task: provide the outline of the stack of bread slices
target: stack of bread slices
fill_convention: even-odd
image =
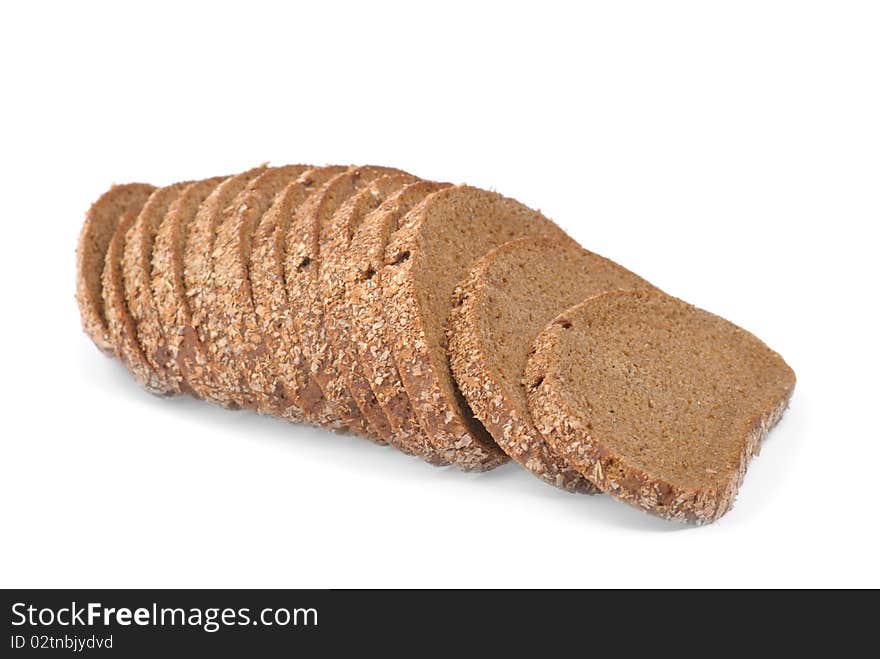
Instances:
[[[299,422],[355,433],[435,464],[482,472],[512,460],[548,483],[572,492],[604,492],[663,517],[701,523],[715,520],[731,507],[751,456],[788,403],[796,378],[782,358],[745,330],[668,295],[616,263],[583,249],[541,213],[499,194],[464,185],[431,182],[386,166],[294,166],[257,167],[242,173],[160,187],[137,183],[113,186],[88,210],[77,249],[77,297],[84,330],[101,350],[120,359],[142,387],[158,395],[190,394],[229,408],[245,408]]]

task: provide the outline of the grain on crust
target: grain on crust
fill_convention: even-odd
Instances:
[[[133,377],[143,386],[156,395],[174,395],[180,393],[176,379],[168,372],[164,333],[153,294],[151,279],[153,247],[158,228],[170,208],[191,182],[183,182],[157,189],[153,192],[126,235],[122,263],[122,270],[126,302],[135,327],[140,351],[127,357]]]
[[[402,381],[423,429],[444,458],[465,471],[485,471],[506,462],[507,456],[473,417],[453,379],[448,360],[446,330],[453,302],[454,290],[473,263],[490,250],[510,240],[527,235],[565,236],[563,232],[542,214],[500,194],[466,186],[456,186],[433,193],[411,213],[416,215],[393,238],[386,250],[381,290],[387,307],[386,337],[391,343]]]
[[[348,379],[342,372],[343,364],[341,356],[342,342],[346,340],[351,330],[350,317],[340,311],[345,289],[345,272],[349,263],[351,238],[366,216],[380,205],[385,199],[416,179],[409,174],[385,176],[378,178],[344,202],[328,222],[322,225],[319,252],[321,256],[318,271],[318,297],[313,308],[321,317],[314,322],[320,329],[316,336],[316,378],[330,404],[343,412],[346,418],[356,418],[360,413],[372,428],[385,442],[396,444],[390,424],[378,402],[372,394],[368,399],[355,399],[349,390]]]
[[[210,194],[226,177],[218,177],[192,183],[182,191],[162,220],[157,232],[153,248],[151,280],[151,285],[164,343],[155,350],[154,357],[164,368],[167,380],[175,391],[196,394],[185,381],[178,366],[179,353],[185,327],[191,326],[191,314],[184,284],[184,250],[189,230],[201,205]]]
[[[126,213],[139,211],[155,188],[152,184],[132,183],[113,186],[92,204],[86,215],[79,237],[76,255],[77,278],[76,285],[76,297],[80,313],[83,330],[101,351],[109,355],[115,354],[115,349],[109,333],[104,305],[102,276],[107,249],[122,215]]]
[[[262,337],[257,325],[249,274],[249,265],[253,231],[278,194],[290,183],[298,179],[309,167],[304,164],[268,168],[250,181],[233,202],[231,209],[217,228],[212,255],[213,291],[205,323],[208,334],[216,338],[205,346],[226,403],[246,408],[259,409],[258,396],[248,386],[252,365],[250,357],[262,345]]]
[[[604,492],[666,519],[704,523],[716,520],[731,508],[751,457],[757,454],[762,439],[781,416],[795,387],[795,375],[781,357],[748,332],[719,317],[658,292],[615,291],[593,297],[560,314],[537,338],[526,371],[526,385],[532,417],[551,446]]]
[[[262,338],[262,344],[249,356],[253,363],[249,388],[256,393],[260,411],[277,415],[293,421],[304,421],[314,417],[314,410],[323,409],[323,392],[310,375],[303,358],[298,335],[293,323],[284,277],[284,265],[287,235],[293,218],[300,205],[328,181],[347,170],[347,166],[326,166],[307,171],[296,181],[290,184],[276,197],[271,208],[262,216],[253,238],[249,269],[257,326]]]
[[[402,383],[390,344],[385,335],[385,307],[381,286],[385,250],[389,240],[406,222],[410,211],[433,192],[449,187],[448,183],[420,181],[407,186],[370,214],[355,231],[349,250],[350,255],[345,276],[345,296],[338,314],[349,319],[351,332],[337,343],[338,372],[344,375],[351,394],[360,405],[376,398],[392,428],[397,448],[418,456],[431,464],[440,466],[449,464],[434,447],[422,430]]]
[[[200,397],[227,407],[235,408],[224,393],[212,362],[208,356],[208,345],[218,338],[210,334],[206,319],[213,306],[215,292],[213,286],[213,254],[216,231],[223,221],[234,209],[233,204],[236,198],[249,182],[261,174],[267,167],[261,166],[226,179],[211,192],[199,208],[194,219],[191,223],[184,247],[184,258],[183,281],[188,302],[189,322],[180,329],[181,339],[178,351],[178,367],[188,386]]]
[[[318,293],[318,271],[320,259],[320,229],[347,199],[375,179],[387,175],[404,173],[396,169],[374,166],[354,167],[333,178],[301,204],[294,216],[287,234],[285,261],[285,280],[292,318],[301,344],[303,360],[310,376],[316,380],[320,375],[317,368],[320,346],[320,314],[316,313]],[[361,415],[351,419],[347,410],[337,408],[324,396],[322,408],[310,410],[310,422],[336,430],[351,431],[381,442],[382,440]]]

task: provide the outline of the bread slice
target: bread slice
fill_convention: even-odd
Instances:
[[[383,167],[366,166],[353,168],[335,177],[312,195],[298,209],[289,228],[286,241],[285,278],[292,318],[301,344],[304,362],[308,374],[317,380],[320,376],[317,366],[320,348],[320,314],[314,313],[318,292],[318,272],[320,265],[320,238],[323,225],[328,222],[339,207],[351,196],[377,178],[392,174],[403,174],[399,170]],[[351,418],[347,410],[336,408],[325,396],[323,408],[312,410],[310,419],[313,423],[337,430],[348,430],[375,439],[381,439],[362,416]]]
[[[582,248],[569,238],[524,237],[504,244],[485,255],[472,268],[456,292],[456,305],[452,312],[449,325],[449,347],[451,368],[459,388],[475,416],[509,456],[546,482],[566,490],[590,493],[597,491],[595,486],[551,449],[531,420],[523,380],[529,352],[538,333],[560,313],[587,297],[615,289],[651,289],[650,284],[617,264]]]
[[[76,296],[84,331],[101,351],[109,355],[116,354],[108,329],[104,306],[102,276],[107,250],[122,214],[139,211],[155,188],[151,185],[138,183],[113,186],[93,204],[87,213],[79,236],[76,261],[77,271]]]
[[[220,380],[208,355],[208,344],[219,338],[210,334],[207,322],[208,315],[213,307],[214,296],[212,263],[216,230],[234,209],[232,205],[239,193],[255,178],[265,170],[263,165],[226,179],[214,189],[202,204],[190,226],[184,247],[184,286],[189,305],[189,323],[181,328],[181,340],[178,352],[178,368],[190,388],[200,397],[230,408],[237,407],[225,396]]]
[[[562,230],[538,212],[498,194],[467,186],[459,186],[435,192],[413,211],[415,215],[388,245],[382,277],[383,295],[388,308],[386,336],[391,342],[402,380],[422,426],[443,457],[464,470],[475,471],[490,469],[506,461],[507,457],[472,415],[455,384],[448,361],[446,331],[455,288],[473,264],[488,251],[510,240],[527,235],[564,236]]]
[[[250,369],[249,389],[256,394],[259,411],[277,415],[293,421],[303,421],[316,415],[315,410],[323,409],[324,403],[322,390],[311,377],[303,359],[298,335],[291,316],[284,274],[287,235],[293,218],[301,204],[331,179],[348,170],[347,166],[327,166],[310,170],[285,188],[275,199],[271,207],[262,217],[253,237],[249,269],[257,327],[262,337],[262,342],[250,355],[253,365]]]
[[[614,291],[591,298],[562,313],[538,336],[526,372],[529,406],[538,427],[555,451],[606,493],[664,518],[702,523],[714,521],[730,509],[751,457],[757,453],[762,438],[781,416],[795,387],[795,375],[782,358],[751,334],[719,317],[658,292]]]
[[[191,314],[184,284],[184,249],[191,225],[201,204],[226,177],[218,177],[192,183],[181,192],[160,223],[154,241],[152,257],[151,286],[161,331],[161,344],[153,350],[154,359],[162,365],[167,383],[172,390],[196,395],[185,381],[178,366],[179,353],[183,335],[183,328],[191,326]]]
[[[126,236],[122,262],[122,271],[127,308],[132,317],[136,331],[139,349],[126,358],[133,376],[143,387],[158,395],[173,395],[179,393],[177,382],[168,372],[164,335],[152,291],[151,278],[153,245],[157,229],[170,208],[190,182],[184,182],[157,189],[145,204]],[[123,351],[132,348],[127,341],[122,344]]]
[[[141,364],[146,363],[146,357],[142,354],[137,337],[137,328],[127,306],[122,269],[122,262],[126,236],[138,216],[138,212],[131,210],[123,213],[109,242],[105,256],[105,265],[102,271],[102,294],[104,302],[104,309],[110,340],[114,348],[114,353],[131,373]]]
[[[209,334],[218,337],[207,345],[209,360],[213,363],[220,387],[228,402],[241,407],[258,408],[255,396],[249,389],[250,371],[253,366],[251,356],[261,344],[261,334],[256,323],[249,271],[252,235],[261,217],[269,208],[277,195],[290,183],[298,179],[309,167],[304,164],[267,168],[241,191],[217,230],[213,253],[213,293],[205,323]]]
[[[322,316],[312,322],[319,328],[316,337],[316,378],[331,406],[342,410],[345,418],[353,419],[360,415],[385,442],[394,441],[391,426],[374,396],[356,401],[349,390],[348,381],[341,369],[345,368],[339,353],[351,327],[350,317],[341,312],[341,303],[344,297],[344,278],[350,255],[349,249],[351,237],[367,215],[378,207],[385,199],[417,179],[407,174],[380,177],[351,197],[334,213],[330,221],[322,225],[319,252],[321,256],[318,271],[318,297],[312,306],[313,312]]]
[[[417,455],[431,464],[440,466],[449,464],[434,447],[421,428],[402,384],[395,360],[385,333],[385,308],[381,287],[381,275],[387,243],[409,216],[410,211],[432,193],[449,186],[449,184],[420,181],[409,185],[387,200],[367,217],[356,230],[351,241],[345,279],[345,298],[337,314],[350,320],[350,336],[337,336],[337,371],[346,378],[347,387],[359,406],[369,405],[371,400],[377,400],[391,426],[394,446],[407,453]]]

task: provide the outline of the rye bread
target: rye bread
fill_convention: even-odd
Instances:
[[[76,286],[76,297],[80,313],[83,330],[101,351],[109,355],[116,354],[108,329],[104,305],[102,277],[107,249],[122,215],[126,213],[139,211],[155,188],[151,185],[138,183],[113,186],[91,205],[80,232],[76,254],[77,277]]]
[[[163,342],[154,353],[155,360],[162,362],[167,380],[175,390],[196,395],[183,378],[177,364],[184,327],[191,326],[191,314],[184,284],[184,250],[190,227],[200,206],[225,177],[217,177],[192,183],[181,192],[160,223],[153,246],[151,284]]]
[[[338,313],[349,320],[351,331],[349,336],[337,337],[338,372],[346,378],[349,391],[359,405],[366,405],[373,399],[377,400],[391,426],[396,446],[405,452],[417,455],[433,465],[448,465],[422,431],[401,381],[391,348],[385,334],[385,308],[381,287],[385,250],[389,240],[409,217],[409,212],[432,193],[449,186],[449,184],[420,181],[409,185],[387,200],[367,217],[356,230],[350,244],[345,281],[345,296]]]
[[[320,329],[317,336],[316,378],[331,405],[343,410],[347,418],[356,418],[360,413],[383,441],[395,443],[391,426],[374,396],[356,402],[348,387],[348,380],[341,370],[344,366],[340,354],[342,346],[351,330],[350,318],[341,310],[345,287],[345,275],[350,257],[349,249],[352,236],[368,214],[377,208],[383,201],[406,185],[414,182],[415,178],[407,174],[379,177],[343,203],[330,220],[322,226],[319,250],[321,257],[318,270],[318,297],[312,308],[322,317],[314,322]]]
[[[213,291],[205,323],[209,334],[217,338],[207,345],[208,357],[212,363],[220,386],[229,403],[253,409],[258,407],[255,395],[248,386],[252,364],[251,356],[262,342],[255,316],[249,271],[252,235],[262,216],[269,209],[277,195],[290,183],[298,179],[309,167],[304,164],[268,168],[256,177],[240,192],[231,209],[217,229],[212,255]]]
[[[256,395],[260,411],[277,415],[293,421],[304,421],[315,416],[315,411],[323,408],[323,392],[310,375],[303,359],[298,335],[293,324],[285,281],[284,265],[287,235],[293,218],[300,205],[327,182],[349,168],[342,166],[327,166],[310,170],[285,188],[275,199],[270,209],[262,216],[253,237],[249,270],[257,325],[263,343],[249,356],[253,363],[249,387]]]
[[[153,245],[158,228],[168,211],[191,182],[175,184],[155,190],[142,209],[126,236],[122,262],[122,271],[126,301],[135,326],[140,350],[127,358],[133,377],[143,386],[156,395],[172,395],[180,393],[176,379],[168,373],[164,334],[153,295],[151,279]],[[145,361],[137,360],[142,353]]]
[[[757,454],[762,438],[783,414],[795,385],[795,375],[781,357],[748,332],[719,317],[658,292],[615,291],[590,298],[559,315],[537,338],[525,374],[530,409],[536,424],[554,450],[606,493],[664,518],[702,523],[714,521],[730,509],[751,457]]]
[[[225,179],[211,192],[199,208],[190,226],[184,247],[183,278],[189,313],[188,323],[180,328],[181,340],[178,351],[178,369],[190,388],[200,397],[230,408],[236,407],[224,393],[208,352],[208,345],[218,337],[210,335],[207,323],[207,317],[213,307],[214,295],[212,270],[214,242],[217,229],[234,209],[233,204],[239,193],[255,178],[265,170],[264,165]]]
[[[422,427],[443,457],[463,470],[482,471],[496,467],[507,460],[507,456],[473,417],[454,381],[448,360],[446,330],[455,288],[473,264],[488,251],[512,239],[528,235],[564,236],[562,230],[540,213],[499,194],[467,186],[457,186],[435,192],[410,213],[415,215],[387,246],[382,277],[382,291],[387,307],[386,337],[391,343],[402,381]]]
[[[551,449],[535,426],[530,416],[523,379],[530,350],[537,334],[560,313],[587,297],[615,289],[650,289],[651,285],[617,264],[582,248],[570,238],[525,237],[504,244],[485,255],[471,269],[456,291],[456,305],[451,314],[448,339],[451,368],[457,384],[474,415],[508,455],[534,474],[549,483],[566,490],[590,493],[597,491],[595,487]]]
[[[289,227],[286,242],[285,279],[291,314],[301,345],[303,362],[309,376],[315,379],[320,387],[318,367],[321,328],[319,322],[321,315],[315,312],[318,295],[318,272],[320,265],[320,239],[322,227],[346,200],[372,181],[382,176],[404,173],[395,169],[373,166],[354,167],[335,177],[310,196],[298,209]],[[351,431],[375,439],[382,440],[361,415],[350,417],[349,410],[336,408],[325,396],[322,408],[312,410],[310,421],[328,428]]]

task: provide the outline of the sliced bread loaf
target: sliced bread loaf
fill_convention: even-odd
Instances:
[[[302,164],[267,168],[243,189],[217,229],[213,253],[213,292],[206,320],[207,333],[218,338],[208,344],[208,357],[212,362],[227,403],[249,408],[259,407],[248,385],[253,364],[251,357],[263,341],[256,321],[249,272],[252,235],[262,216],[269,208],[278,194],[290,183],[298,179],[309,167]]]
[[[382,176],[403,173],[399,170],[383,167],[366,166],[353,168],[335,177],[314,193],[299,207],[289,227],[286,241],[285,278],[291,314],[301,344],[304,362],[310,376],[317,380],[320,376],[318,365],[321,342],[320,314],[315,312],[318,295],[318,272],[320,265],[320,238],[323,225],[329,222],[335,212],[346,200],[372,181]],[[348,430],[376,439],[381,439],[362,416],[351,418],[347,410],[336,408],[325,396],[323,409],[312,410],[311,422],[338,430]]]
[[[529,407],[537,426],[555,451],[603,491],[654,514],[671,519],[710,523],[731,508],[751,457],[757,453],[762,438],[781,416],[795,386],[795,375],[781,357],[748,332],[719,317],[658,292],[614,291],[591,298],[562,313],[538,336],[525,374]]]
[[[226,217],[234,211],[233,202],[249,182],[261,174],[266,168],[261,166],[228,178],[215,187],[199,208],[187,234],[184,250],[184,285],[189,305],[189,324],[182,327],[181,332],[182,338],[178,353],[178,366],[189,387],[200,397],[228,407],[235,407],[225,394],[208,352],[208,345],[220,337],[210,334],[207,317],[214,306],[215,291],[213,287],[213,261],[214,241],[217,229]]]
[[[499,194],[465,186],[456,186],[433,193],[410,213],[415,215],[387,246],[381,288],[387,307],[386,338],[391,342],[402,380],[422,427],[443,457],[464,470],[487,470],[505,462],[507,457],[471,413],[454,382],[448,360],[446,331],[455,288],[473,264],[488,251],[510,240],[527,235],[563,236],[563,231],[538,212]]]
[[[321,256],[318,275],[318,298],[312,306],[314,313],[322,315],[314,322],[318,327],[316,351],[316,378],[331,406],[342,410],[345,418],[356,418],[360,414],[384,441],[393,443],[392,429],[375,397],[357,400],[352,395],[348,386],[348,378],[342,373],[343,363],[340,353],[351,329],[350,318],[342,310],[341,303],[344,298],[345,272],[349,263],[351,238],[366,216],[380,205],[384,200],[415,180],[408,174],[379,177],[343,203],[330,220],[322,226],[319,250]]]
[[[423,432],[401,381],[390,343],[386,338],[385,304],[382,296],[381,283],[385,250],[389,240],[405,223],[410,211],[432,193],[449,186],[449,184],[420,181],[408,185],[370,214],[356,230],[351,241],[345,279],[345,297],[338,314],[349,319],[351,331],[349,336],[337,336],[337,372],[342,374],[351,393],[359,405],[369,405],[373,399],[377,400],[391,426],[395,446],[405,452],[419,456],[431,464],[440,466],[448,464]]]
[[[537,334],[560,313],[585,298],[614,289],[651,288],[648,283],[617,264],[585,250],[568,238],[525,237],[504,244],[485,255],[471,269],[456,293],[456,306],[452,311],[449,327],[450,362],[457,384],[474,414],[501,448],[512,458],[548,483],[570,491],[595,492],[596,488],[550,447],[535,427],[529,412],[523,379],[530,349]]]
[[[122,264],[123,281],[128,310],[132,317],[138,338],[139,349],[126,360],[136,381],[153,393],[160,395],[173,395],[180,392],[176,380],[167,370],[167,358],[164,334],[153,295],[151,279],[153,245],[158,228],[171,206],[175,203],[182,191],[189,187],[190,181],[156,189],[146,203],[126,236]],[[123,349],[129,349],[128,343],[123,343]]]
[[[183,328],[191,326],[191,314],[184,284],[184,249],[189,230],[199,208],[208,196],[226,177],[218,177],[192,183],[182,191],[160,223],[153,246],[151,285],[164,343],[154,351],[154,357],[164,368],[166,380],[174,390],[196,395],[183,378],[178,365],[180,347],[183,335]]]
[[[248,356],[251,361],[249,389],[256,394],[260,411],[275,414],[294,421],[303,421],[316,416],[316,411],[324,408],[323,393],[310,374],[303,358],[299,338],[291,316],[284,269],[287,236],[294,216],[302,203],[331,179],[348,170],[346,166],[329,166],[309,170],[283,190],[275,199],[270,209],[262,216],[253,238],[249,270],[257,327],[263,342]]]
[[[104,305],[102,276],[107,250],[116,228],[123,214],[133,212],[137,214],[155,188],[151,185],[138,183],[113,186],[93,204],[87,213],[79,237],[76,255],[77,276],[76,295],[83,329],[99,349],[111,356],[115,351],[108,329]]]

